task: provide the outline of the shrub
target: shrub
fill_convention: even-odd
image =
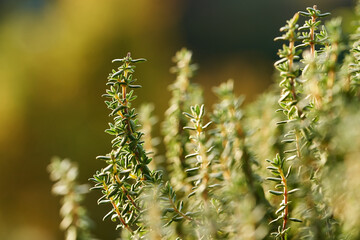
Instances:
[[[230,80],[213,89],[218,101],[211,110],[205,108],[200,87],[191,82],[196,67],[191,61],[191,52],[185,49],[178,52],[174,58],[176,65],[172,70],[178,76],[170,88],[172,96],[162,124],[162,137],[166,150],[163,156],[155,151],[159,138],[152,138],[151,127],[158,121],[152,115],[153,105],[141,107],[140,118],[131,104],[136,98],[133,91],[142,86],[135,84],[135,65],[146,59],[133,59],[130,54],[121,59],[113,60],[121,65],[109,74],[105,102],[113,119],[106,132],[113,136],[111,152],[96,158],[105,162],[104,168],[96,172],[91,179],[101,194],[97,204],[108,204],[112,209],[104,216],[115,222],[124,239],[341,239],[358,239],[360,235],[360,210],[357,200],[360,196],[357,190],[360,184],[359,174],[360,120],[360,52],[359,27],[349,38],[342,33],[340,18],[332,19],[323,25],[322,20],[330,14],[322,12],[316,6],[297,13],[280,29],[282,35],[275,39],[285,42],[278,53],[280,59],[274,64],[278,72],[278,86],[274,86],[255,102],[243,107],[243,98],[234,95],[234,82]],[[54,181],[61,177],[55,166],[64,164],[57,160],[51,164],[51,175],[59,175]],[[80,229],[89,226],[75,223],[71,224],[71,229]],[[69,192],[56,193],[66,196]],[[299,25],[299,20],[304,20],[304,24]]]

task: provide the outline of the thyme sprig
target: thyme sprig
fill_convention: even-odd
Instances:
[[[145,228],[141,223],[140,215],[143,205],[139,199],[144,186],[157,182],[161,180],[161,173],[158,171],[151,171],[148,166],[152,159],[148,157],[144,149],[142,139],[143,133],[139,130],[139,126],[135,109],[131,107],[131,102],[136,99],[133,90],[142,86],[133,84],[136,80],[133,76],[135,69],[135,63],[142,62],[146,59],[133,59],[129,53],[125,58],[112,60],[115,62],[119,62],[121,65],[109,75],[107,85],[110,87],[103,96],[109,98],[105,103],[111,112],[114,122],[109,124],[110,128],[104,131],[115,137],[112,139],[112,146],[113,150],[108,154],[104,156],[98,156],[97,159],[105,161],[107,166],[96,173],[91,180],[95,182],[93,189],[100,189],[103,195],[98,201],[98,204],[109,203],[112,207],[109,213],[105,215],[104,219],[109,217],[114,221],[119,220],[118,228],[123,228],[134,234],[141,232]]]

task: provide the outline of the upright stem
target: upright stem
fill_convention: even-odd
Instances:
[[[150,175],[149,172],[150,170],[145,166],[141,163],[141,159],[139,150],[136,144],[133,150],[135,158],[138,163],[141,164],[141,168],[140,168],[143,173],[143,174],[147,174]],[[123,109],[125,110],[124,111],[126,116],[121,116],[125,118],[127,127],[128,134],[129,136],[133,134],[133,131],[131,125],[131,121],[128,116],[129,112],[127,107]],[[126,97],[127,92],[126,90],[126,86],[124,85],[122,85],[122,102],[119,103],[125,106],[129,105],[128,104]],[[127,68],[129,65],[129,63],[126,63],[125,66],[124,74],[124,78],[127,78],[128,72]],[[125,79],[121,79],[121,82],[125,82]],[[144,178],[146,179],[145,175]]]
[[[121,188],[123,192],[130,201],[134,207],[138,210],[140,210],[138,206],[137,206],[132,198],[128,193],[128,192],[124,186],[121,186]],[[118,184],[122,184],[122,183],[117,173],[118,171],[116,167],[114,167],[113,170],[113,183],[117,182]],[[116,166],[116,163],[114,158],[112,158],[114,166]]]
[[[289,45],[289,49],[291,53],[292,54],[288,56],[289,70],[290,73],[292,73],[293,63],[293,59],[294,57],[292,53],[294,48],[294,40],[290,40]],[[292,96],[295,101],[296,101],[297,98],[295,90],[294,82],[294,78],[292,77],[290,78],[291,92]]]
[[[317,19],[317,17],[314,13],[311,17],[311,20],[313,25],[310,29],[310,50],[312,59],[315,59],[315,52],[316,54],[315,47],[315,25],[314,25]],[[322,99],[320,95],[319,84],[315,79],[312,81],[316,81],[314,84],[315,100],[315,105],[319,108],[321,108],[322,104]],[[317,10],[317,5],[315,5],[314,4],[313,9]]]
[[[296,144],[296,146],[297,156],[300,160],[302,156],[301,154],[300,139],[301,137],[299,135],[299,131],[297,130],[295,130]]]
[[[292,54],[288,56],[289,70],[290,73],[292,73],[293,67],[294,55],[293,53],[295,45],[294,32],[291,37],[291,39],[289,43],[289,49],[291,53]],[[297,101],[297,96],[295,88],[295,81],[294,77],[290,77],[291,93],[294,101]],[[302,114],[302,110],[298,108],[298,112],[301,117]]]
[[[310,43],[311,53],[312,57],[315,57],[315,26],[312,26],[310,29],[310,41],[311,39]],[[315,14],[314,15],[313,14],[311,18],[313,25],[316,21],[316,17],[317,18]],[[313,7],[316,11],[317,9],[317,5],[314,5]]]
[[[337,60],[338,57],[336,53],[338,49],[338,43],[336,42],[332,44],[331,49],[332,47],[332,52],[330,58],[330,62],[331,64],[330,69],[328,75],[328,83],[327,81],[328,92],[329,102],[330,100],[331,102],[333,93],[332,94],[333,87],[335,80],[336,75],[335,74],[335,67]]]
[[[280,175],[282,180],[282,184],[284,185],[283,199],[283,203],[285,206],[283,218],[282,232],[283,231],[287,228],[286,227],[288,219],[288,210],[289,212],[288,207],[288,189],[286,177],[285,177],[283,172],[281,168],[279,168]],[[283,239],[285,239],[283,235],[282,238]]]
[[[133,233],[133,231],[125,221],[122,217],[120,211],[115,202],[113,198],[111,196],[109,199],[113,207],[114,208],[118,218],[123,225],[129,232]],[[103,183],[104,190],[107,191],[108,191],[108,185],[107,187],[106,183]]]
[[[201,142],[201,137],[202,129],[200,124],[200,120],[199,119],[197,130],[197,138],[199,142],[198,149],[199,149],[199,153],[201,157],[201,169],[204,173],[203,179],[203,183],[205,187],[202,193],[202,195],[204,202],[204,204],[207,208],[208,196],[208,192],[207,188],[209,179],[209,176],[207,168],[208,168],[208,163],[206,155],[205,151],[204,153],[205,148]]]
[[[225,181],[230,182],[231,178],[231,175],[229,169],[226,165],[226,163],[227,157],[222,154],[221,154],[219,158],[219,160],[221,164],[223,172],[223,174]],[[222,132],[226,131],[225,130],[221,130],[222,134],[223,137],[224,135],[224,139],[222,145],[222,146],[224,150],[223,152],[225,152],[225,149],[228,148],[229,141],[225,138],[226,134]]]

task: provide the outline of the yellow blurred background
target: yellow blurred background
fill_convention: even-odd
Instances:
[[[0,189],[0,240],[41,240],[64,239],[58,227],[60,220],[58,199],[49,193],[52,186],[45,168],[53,155],[70,158],[80,164],[80,182],[85,182],[98,169],[102,167],[102,162],[95,160],[95,156],[110,152],[109,137],[103,132],[110,119],[101,95],[105,90],[106,78],[113,67],[111,59],[124,57],[129,50],[135,58],[144,57],[149,61],[138,65],[136,75],[143,88],[137,91],[137,106],[142,102],[155,102],[156,113],[161,119],[170,96],[166,88],[175,78],[168,72],[172,64],[171,59],[177,50],[185,46],[194,52],[194,61],[201,66],[194,80],[205,88],[205,102],[209,109],[214,100],[210,88],[229,78],[234,78],[237,92],[247,96],[248,101],[255,99],[256,95],[264,91],[272,81],[272,63],[276,58],[278,43],[273,43],[273,38],[278,35],[278,29],[297,11],[313,5],[314,1],[302,0],[281,0],[277,1],[261,0],[227,1],[205,0],[175,0],[171,1],[151,0],[126,1],[120,0],[34,0],[0,1]],[[117,235],[111,222],[101,222],[102,216],[106,213],[107,207],[96,206],[97,192],[92,192],[85,203],[96,225],[94,233],[101,239],[115,239]],[[346,25],[350,27],[352,0],[317,0],[319,9],[344,16]]]

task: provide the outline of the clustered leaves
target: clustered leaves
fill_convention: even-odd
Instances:
[[[105,102],[111,112],[114,122],[109,124],[110,128],[106,130],[107,133],[114,136],[112,143],[113,150],[108,154],[104,156],[99,156],[96,158],[105,161],[107,166],[96,173],[91,180],[95,182],[95,186],[91,189],[100,189],[103,195],[98,201],[98,205],[103,203],[112,205],[111,210],[105,215],[104,219],[109,218],[113,221],[120,221],[116,228],[124,228],[134,234],[142,233],[143,228],[140,219],[143,206],[139,199],[142,190],[144,186],[157,182],[161,177],[160,171],[151,171],[148,166],[152,159],[148,157],[144,149],[142,139],[143,133],[139,131],[139,126],[137,116],[134,108],[131,108],[131,102],[137,98],[134,94],[134,90],[127,90],[142,87],[139,85],[134,85],[135,80],[133,77],[135,67],[134,63],[145,61],[145,59],[133,59],[129,54],[121,59],[116,59],[112,62],[120,62],[121,66],[109,75],[107,83],[110,87],[103,96],[111,99]]]
[[[356,96],[350,93],[348,70],[344,69],[348,64],[350,57],[346,57],[342,64],[340,54],[347,54],[343,35],[341,29],[341,21],[338,17],[323,25],[319,19],[326,17],[330,13],[321,13],[315,5],[313,8],[307,8],[307,12],[298,12],[281,31],[285,31],[284,35],[278,39],[284,40],[288,42],[279,53],[281,59],[275,63],[275,67],[279,70],[281,79],[279,85],[282,89],[279,101],[280,107],[279,111],[284,113],[285,119],[276,124],[285,125],[282,143],[288,145],[272,160],[266,160],[271,164],[268,168],[274,176],[266,179],[276,182],[275,190],[269,190],[270,194],[282,196],[282,200],[276,212],[280,216],[272,221],[272,224],[282,220],[278,226],[278,230],[272,233],[276,239],[286,239],[290,236],[301,236],[307,239],[338,239],[339,222],[333,215],[333,206],[329,205],[322,180],[323,173],[330,158],[328,144],[334,136],[329,129],[325,129],[321,126],[336,124],[340,115],[333,115],[334,111],[338,111],[339,103],[342,108],[348,104],[344,97],[351,98],[350,103],[357,102]],[[308,19],[302,27],[298,27],[299,14]],[[296,222],[304,222],[303,226],[294,227],[294,224],[289,225],[288,220]],[[302,197],[304,201],[293,201],[298,197]],[[299,194],[288,195],[299,190]],[[298,232],[290,229],[299,228]],[[293,217],[297,211],[299,216]],[[297,172],[296,176],[291,172]]]
[[[162,139],[165,146],[165,153],[150,153],[158,143],[152,135],[151,126],[157,123],[152,113],[153,107],[149,105],[142,108],[140,118],[147,136],[142,133],[136,110],[130,106],[135,97],[134,89],[141,87],[134,84],[135,63],[144,61],[144,59],[132,59],[129,53],[125,58],[113,60],[121,65],[109,75],[107,84],[109,88],[104,95],[113,120],[106,132],[113,136],[111,153],[96,158],[104,161],[106,166],[95,174],[91,180],[96,183],[93,189],[99,189],[102,194],[98,204],[108,204],[111,208],[104,218],[111,218],[121,230],[123,238],[138,239],[300,239],[358,239],[360,235],[360,208],[357,203],[360,196],[354,189],[360,186],[360,179],[356,171],[359,167],[360,132],[356,126],[360,126],[360,65],[359,28],[348,39],[341,30],[341,19],[337,18],[323,24],[321,20],[330,14],[319,11],[316,5],[296,14],[280,29],[282,35],[274,40],[285,41],[278,53],[280,59],[274,64],[279,73],[277,86],[273,86],[255,102],[243,107],[243,97],[236,96],[233,80],[229,80],[213,90],[218,99],[210,111],[203,105],[201,89],[191,82],[196,67],[191,61],[192,53],[184,48],[175,54],[173,71],[177,76],[175,82],[169,87],[172,97],[162,123]],[[164,159],[149,167],[152,160],[149,154],[156,159]],[[167,169],[164,173],[157,169]],[[304,25],[298,24],[303,19]]]

